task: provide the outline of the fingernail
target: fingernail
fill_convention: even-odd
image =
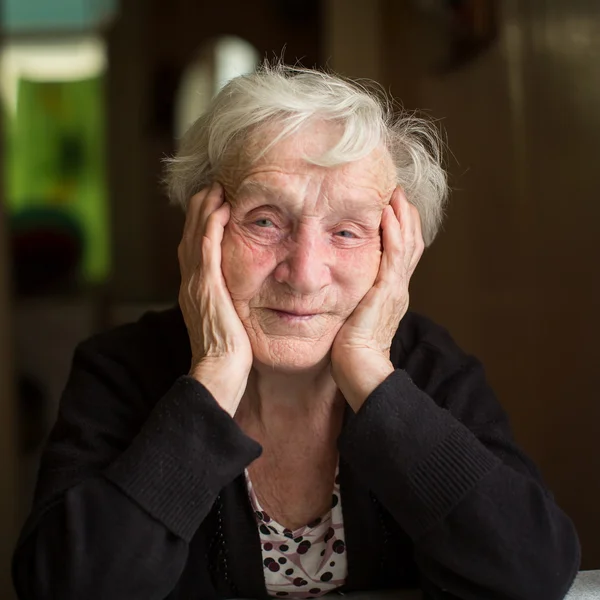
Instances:
[[[223,197],[223,186],[217,181],[215,181],[213,182],[212,191],[218,193],[220,197]]]

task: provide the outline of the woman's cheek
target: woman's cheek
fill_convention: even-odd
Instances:
[[[369,290],[375,282],[379,269],[381,258],[380,244],[378,242],[354,249],[345,251],[339,254],[336,262],[339,273],[343,276],[345,281],[360,293],[361,296]]]
[[[249,300],[257,294],[265,280],[274,267],[270,265],[273,261],[272,252],[267,249],[257,246],[245,237],[239,227],[234,224],[228,224],[225,229],[222,245],[222,271],[229,290],[234,300]]]

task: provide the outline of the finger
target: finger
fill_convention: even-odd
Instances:
[[[400,228],[402,243],[405,253],[410,251],[411,243],[413,238],[412,231],[413,227],[410,212],[410,205],[402,189],[398,186],[394,191],[389,205],[392,210],[396,220],[398,223]]]
[[[188,203],[185,223],[181,240],[179,244],[177,253],[182,279],[187,279],[190,274],[189,270],[195,268],[199,260],[199,247],[195,245],[194,240],[200,218],[201,209],[208,194],[211,188],[207,187],[202,190],[193,196]]]
[[[203,242],[208,250],[205,263],[207,267],[211,269],[213,273],[221,273],[221,246],[224,234],[225,227],[230,217],[230,208],[229,204],[225,203],[210,214],[207,221]]]
[[[397,187],[393,199],[393,207],[397,218],[400,223],[403,234],[410,236],[411,239],[415,239],[416,229],[415,215],[418,216],[418,212],[413,204],[408,199],[402,188]]]
[[[219,183],[215,181],[208,193],[200,209],[200,215],[195,232],[195,239],[200,240],[205,233],[209,217],[215,211],[224,203],[223,187]]]
[[[402,267],[403,243],[402,234],[398,220],[392,207],[385,206],[382,216],[382,238],[383,252],[378,279],[381,281],[387,281],[395,277],[397,273],[401,271]]]
[[[390,205],[393,210],[396,217],[401,224],[402,222],[402,206],[404,201],[406,201],[406,197],[401,187],[397,186],[394,191],[391,198]]]
[[[188,204],[186,219],[183,234],[183,239],[194,240],[203,234],[208,216],[223,203],[223,194],[222,187],[216,180],[212,185],[205,188],[191,198]]]
[[[400,223],[405,253],[406,268],[411,275],[424,251],[424,245],[421,226],[420,214],[416,206],[409,201],[403,192],[399,190],[396,203],[398,219]]]
[[[210,191],[211,186],[204,188],[190,199],[187,206],[185,222],[183,232],[183,238],[188,238],[193,236],[196,231],[201,209],[202,206],[206,197]]]
[[[411,272],[413,272],[417,265],[424,251],[425,247],[422,231],[421,219],[418,209],[411,204],[412,218],[414,225],[414,232],[413,234],[415,243],[415,247],[410,265]]]
[[[202,243],[207,220],[211,213],[215,211],[222,202],[222,187],[215,181],[213,185],[204,189],[190,199],[184,232],[178,248],[178,255],[182,277],[186,276],[190,269],[195,270],[202,261],[203,248]]]
[[[420,216],[417,208],[410,202],[402,191],[398,196],[399,219],[405,252],[406,268],[412,273],[422,253],[423,247],[422,236],[420,222]]]
[[[414,235],[414,226],[411,209],[412,206],[403,192],[400,189],[397,196],[398,200],[398,211],[397,215],[403,234],[403,236],[412,239]]]

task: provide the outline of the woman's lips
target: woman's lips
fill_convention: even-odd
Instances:
[[[291,320],[289,321],[297,320],[301,320],[303,321],[308,320],[316,316],[316,313],[292,312],[278,309],[274,309],[270,308],[272,309],[268,309],[284,320]]]

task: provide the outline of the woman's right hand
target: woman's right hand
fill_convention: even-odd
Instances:
[[[225,228],[230,216],[230,205],[224,201],[223,187],[216,181],[210,188],[206,188],[192,197],[188,205],[183,235],[178,250],[181,278],[179,301],[189,336],[192,356],[190,375],[202,383],[211,393],[224,410],[233,417],[245,390],[253,358],[249,338],[235,309],[224,279],[221,266],[221,244]]]

